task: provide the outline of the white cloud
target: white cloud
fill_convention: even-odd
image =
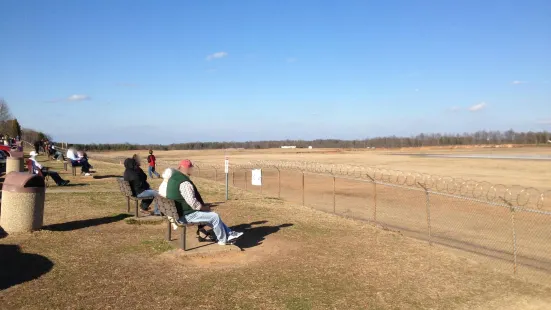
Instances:
[[[298,59],[293,57],[290,57],[286,59],[286,62],[289,63],[293,63],[298,61]]]
[[[226,52],[218,52],[211,54],[206,57],[206,60],[210,61],[210,60],[223,58],[228,56],[228,53]]]
[[[79,94],[75,94],[70,96],[67,98],[67,101],[81,101],[90,100],[91,98],[90,96],[86,95]]]
[[[525,81],[516,80],[512,82],[512,84],[517,85],[523,84],[527,84],[529,82]]]
[[[455,112],[461,110],[461,107],[455,106],[453,106],[449,108],[450,111]]]
[[[481,102],[481,103],[474,105],[470,107],[469,106],[469,111],[476,112],[481,110],[485,108],[487,104],[485,102]]]

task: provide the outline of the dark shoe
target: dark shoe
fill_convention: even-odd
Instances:
[[[70,182],[70,180],[66,180],[65,182],[64,180],[63,186],[67,186]]]

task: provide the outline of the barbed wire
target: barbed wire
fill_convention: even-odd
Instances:
[[[445,176],[434,175],[415,171],[404,171],[379,167],[371,167],[343,164],[327,164],[314,162],[294,161],[275,161],[259,160],[246,163],[232,165],[230,169],[253,169],[257,168],[268,169],[289,170],[346,177],[374,182],[421,188],[435,192],[471,198],[492,203],[499,203],[518,207],[551,211],[551,190],[541,191],[535,188],[516,185],[493,184],[489,182]],[[224,169],[221,165],[199,163],[195,165],[213,169]]]

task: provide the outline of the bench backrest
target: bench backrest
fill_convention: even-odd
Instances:
[[[131,188],[129,182],[124,180],[123,178],[118,178],[117,181],[118,181],[120,190],[123,195],[127,197],[131,197],[133,196]]]
[[[180,216],[178,214],[176,206],[174,200],[168,199],[159,195],[157,195],[154,199],[154,203],[157,203],[157,205],[161,213],[165,215],[170,220],[168,221],[174,222],[181,225],[186,224],[186,223],[179,221]]]

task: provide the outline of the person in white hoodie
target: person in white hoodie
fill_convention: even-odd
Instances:
[[[168,181],[172,175],[175,169],[171,168],[166,168],[161,177],[164,179],[159,187],[159,191],[158,192],[161,196],[166,198],[167,187]]]

